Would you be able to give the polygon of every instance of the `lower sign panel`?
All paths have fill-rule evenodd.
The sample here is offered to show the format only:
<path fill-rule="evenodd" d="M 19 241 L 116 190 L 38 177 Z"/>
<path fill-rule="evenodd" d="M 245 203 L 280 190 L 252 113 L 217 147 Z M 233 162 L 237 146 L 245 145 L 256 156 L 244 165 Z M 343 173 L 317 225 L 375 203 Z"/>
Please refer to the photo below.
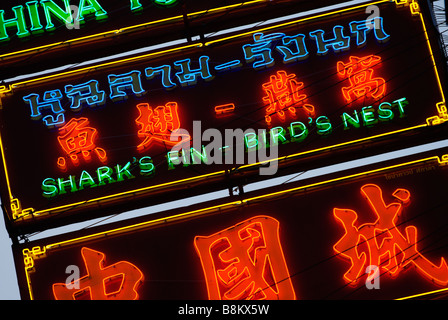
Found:
<path fill-rule="evenodd" d="M 446 157 L 431 157 L 312 184 L 259 195 L 194 211 L 174 213 L 164 217 L 145 221 L 130 222 L 87 234 L 74 234 L 22 244 L 13 247 L 24 299 L 69 299 L 220 300 L 373 299 L 395 299 L 430 293 L 448 287 L 448 222 L 445 184 L 448 178 Z"/>

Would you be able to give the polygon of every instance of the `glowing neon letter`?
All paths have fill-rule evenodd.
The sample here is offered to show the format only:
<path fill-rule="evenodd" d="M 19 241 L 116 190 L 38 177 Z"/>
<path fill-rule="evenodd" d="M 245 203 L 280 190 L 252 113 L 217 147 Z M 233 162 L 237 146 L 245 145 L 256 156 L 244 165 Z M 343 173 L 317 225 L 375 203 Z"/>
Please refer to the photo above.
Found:
<path fill-rule="evenodd" d="M 300 122 L 291 122 L 289 128 L 291 139 L 293 141 L 301 142 L 302 141 L 308 136 L 308 129 L 304 123 Z M 299 130 L 299 133 L 296 133 L 296 130 Z"/>
<path fill-rule="evenodd" d="M 375 115 L 371 106 L 366 106 L 368 107 L 363 107 L 361 112 L 363 120 L 364 125 L 366 126 L 370 126 L 375 124 L 379 121 L 375 118 Z"/>
<path fill-rule="evenodd" d="M 406 116 L 405 113 L 404 107 L 408 104 L 408 102 L 406 98 L 401 98 L 394 101 L 393 102 L 393 103 L 398 105 L 398 108 L 400 115 L 401 118 Z"/>
<path fill-rule="evenodd" d="M 107 13 L 100 5 L 97 1 L 98 0 L 80 0 L 77 20 L 79 21 L 83 21 L 86 15 L 95 14 L 95 16 L 98 20 L 101 19 L 107 18 Z"/>
<path fill-rule="evenodd" d="M 316 41 L 318 52 L 316 52 L 320 55 L 326 55 L 331 47 L 334 52 L 339 52 L 350 48 L 350 37 L 344 35 L 343 30 L 344 32 L 344 26 L 335 26 L 333 29 L 333 33 L 334 37 L 329 39 L 324 39 L 325 31 L 321 30 L 316 30 L 309 33 L 310 37 Z"/>
<path fill-rule="evenodd" d="M 386 34 L 384 30 L 383 21 L 383 17 L 374 17 L 376 18 L 360 21 L 353 21 L 348 25 L 350 25 L 350 29 L 352 33 L 356 34 L 356 39 L 358 47 L 365 45 L 367 37 L 367 33 L 373 30 L 375 37 L 379 42 L 383 42 L 389 39 L 390 35 Z"/>
<path fill-rule="evenodd" d="M 360 120 L 358 114 L 356 110 L 354 110 L 353 115 L 354 113 L 354 117 L 345 112 L 341 115 L 344 125 L 344 130 L 349 129 L 349 124 L 356 128 L 359 128 L 360 126 Z"/>
<path fill-rule="evenodd" d="M 56 29 L 53 23 L 52 19 L 52 15 L 62 22 L 64 25 L 69 21 L 73 21 L 72 12 L 70 6 L 70 0 L 63 0 L 64 5 L 66 9 L 62 9 L 62 8 L 55 4 L 53 0 L 41 0 L 41 4 L 44 10 L 45 15 L 47 23 L 46 28 L 48 30 Z"/>
<path fill-rule="evenodd" d="M 16 36 L 21 37 L 29 36 L 30 32 L 28 31 L 26 23 L 23 12 L 23 6 L 16 6 L 12 8 L 15 18 L 7 20 L 6 21 L 4 17 L 5 11 L 0 9 L 0 41 L 9 40 L 9 36 L 7 32 L 7 28 L 15 27 L 17 30 Z"/>
<path fill-rule="evenodd" d="M 285 143 L 287 142 L 287 140 L 284 134 L 284 130 L 283 127 L 279 126 L 280 127 L 275 127 L 270 129 L 270 133 L 271 141 L 273 145 L 278 145 L 278 142 Z"/>
<path fill-rule="evenodd" d="M 193 164 L 199 164 L 203 163 L 207 164 L 208 162 L 207 151 L 205 147 L 206 146 L 202 146 L 202 152 L 201 152 L 196 149 L 192 147 L 190 149 L 190 155 Z"/>
<path fill-rule="evenodd" d="M 161 65 L 163 66 L 155 67 L 156 68 L 150 67 L 146 68 L 145 71 L 146 76 L 149 80 L 154 78 L 156 74 L 161 74 L 162 85 L 166 88 L 169 89 L 176 87 L 176 84 L 171 81 L 171 66 L 169 65 Z"/>
<path fill-rule="evenodd" d="M 155 171 L 155 167 L 151 158 L 152 157 L 147 156 L 143 156 L 139 161 L 139 163 L 140 171 L 141 175 L 146 176 L 152 175 Z"/>
<path fill-rule="evenodd" d="M 119 165 L 116 165 L 115 170 L 116 168 L 117 181 L 123 181 L 125 178 L 130 179 L 135 178 L 129 170 L 131 166 L 131 162 L 127 162 L 123 167 Z"/>
<path fill-rule="evenodd" d="M 88 126 L 90 121 L 86 118 L 73 118 L 63 127 L 59 129 L 59 135 L 57 139 L 65 154 L 69 156 L 75 166 L 79 164 L 79 159 L 82 158 L 87 161 L 91 161 L 91 152 L 95 153 L 100 161 L 104 162 L 108 159 L 105 150 L 96 146 L 95 142 L 98 132 L 95 128 Z M 66 170 L 67 166 L 66 165 L 65 157 L 60 157 L 58 160 L 58 165 L 61 170 Z"/>
<path fill-rule="evenodd" d="M 68 180 L 63 180 L 65 179 L 59 178 L 57 179 L 59 191 L 59 194 L 65 194 L 66 192 L 65 188 L 68 186 L 69 188 L 70 186 L 70 192 L 76 192 L 77 190 L 75 176 L 71 176 L 73 175 L 69 176 Z"/>
<path fill-rule="evenodd" d="M 117 182 L 112 178 L 113 170 L 111 167 L 104 166 L 102 167 L 101 167 L 96 170 L 97 171 L 98 183 L 99 181 L 98 185 L 105 185 L 107 181 L 107 183 L 112 183 Z"/>
<path fill-rule="evenodd" d="M 64 110 L 61 104 L 61 100 L 63 96 L 61 90 L 54 90 L 45 92 L 42 100 L 40 100 L 40 96 L 37 94 L 30 94 L 22 98 L 26 103 L 30 105 L 31 111 L 31 119 L 36 120 L 42 119 L 47 126 L 50 127 L 60 126 L 65 123 Z M 47 115 L 42 118 L 42 110 L 47 110 L 51 112 L 51 114 Z"/>
<path fill-rule="evenodd" d="M 123 100 L 127 98 L 127 91 L 130 90 L 137 96 L 143 95 L 146 91 L 142 87 L 141 80 L 140 75 L 141 77 L 141 71 L 135 70 L 128 73 L 117 75 L 114 74 L 108 75 L 108 77 L 110 88 L 110 98 L 114 101 L 119 100 Z"/>
<path fill-rule="evenodd" d="M 256 133 L 254 132 L 247 132 L 249 133 L 245 133 L 244 138 L 245 144 L 247 149 L 250 150 L 257 148 L 258 144 L 258 138 Z"/>
<path fill-rule="evenodd" d="M 272 54 L 273 41 L 284 37 L 286 35 L 282 33 L 277 33 L 265 35 L 262 33 L 254 33 L 253 37 L 255 44 L 249 44 L 243 45 L 243 51 L 247 62 L 252 62 L 256 59 L 258 60 L 253 63 L 253 68 L 255 69 L 266 68 L 274 65 L 274 60 Z M 281 47 L 280 51 L 284 53 L 292 53 L 289 49 L 285 47 Z"/>
<path fill-rule="evenodd" d="M 384 102 L 379 105 L 378 110 L 379 120 L 382 121 L 388 121 L 393 119 L 394 117 L 394 112 L 391 110 L 393 105 L 387 102 Z"/>
<path fill-rule="evenodd" d="M 202 265 L 208 292 L 209 300 L 294 300 L 296 297 L 289 274 L 279 237 L 279 221 L 267 216 L 257 216 L 209 236 L 195 236 L 194 244 Z"/>
<path fill-rule="evenodd" d="M 42 189 L 43 193 L 42 195 L 46 198 L 51 198 L 58 195 L 58 190 L 56 180 L 52 178 L 47 178 L 43 180 L 42 185 Z"/>
<path fill-rule="evenodd" d="M 189 158 L 189 156 L 187 160 L 187 155 L 183 152 L 179 150 L 175 150 L 177 151 L 170 151 L 167 153 L 167 157 L 168 169 L 174 169 L 176 165 L 183 163 L 185 167 L 186 166 L 190 164 Z"/>
<path fill-rule="evenodd" d="M 81 176 L 79 180 L 79 190 L 83 190 L 86 185 L 91 188 L 97 186 L 93 178 L 87 171 L 83 170 L 81 174 Z"/>
<path fill-rule="evenodd" d="M 66 96 L 71 99 L 71 104 L 70 108 L 75 111 L 79 111 L 81 109 L 83 102 L 90 106 L 95 106 L 103 104 L 105 101 L 105 92 L 98 89 L 98 80 L 92 80 L 78 85 L 66 85 L 65 90 Z"/>
<path fill-rule="evenodd" d="M 209 65 L 209 56 L 201 56 L 199 59 L 199 68 L 195 69 L 191 69 L 190 64 L 191 66 L 191 59 L 179 60 L 173 63 L 180 68 L 180 71 L 176 73 L 176 75 L 180 82 L 182 86 L 193 85 L 197 83 L 198 76 L 205 80 L 210 80 L 214 77 L 210 74 Z"/>
<path fill-rule="evenodd" d="M 313 116 L 315 112 L 314 106 L 303 102 L 307 99 L 307 95 L 303 93 L 304 83 L 297 81 L 297 78 L 295 74 L 287 74 L 286 71 L 280 70 L 274 75 L 270 75 L 270 81 L 261 85 L 266 95 L 263 97 L 263 101 L 267 104 L 265 117 L 266 123 L 271 124 L 273 115 L 277 115 L 282 122 L 286 119 L 286 113 L 295 118 L 297 109 L 302 109 L 307 116 Z"/>
<path fill-rule="evenodd" d="M 64 283 L 56 283 L 52 286 L 55 299 L 60 300 L 75 300 L 82 297 L 87 297 L 91 300 L 137 300 L 139 296 L 137 291 L 143 282 L 144 278 L 143 274 L 136 266 L 129 262 L 125 261 L 121 261 L 109 266 L 105 267 L 105 254 L 85 247 L 81 249 L 81 254 L 88 274 L 68 284 Z"/>
<path fill-rule="evenodd" d="M 325 116 L 321 116 L 316 119 L 316 123 L 317 133 L 320 135 L 326 135 L 331 133 L 332 129 L 332 125 L 330 122 L 329 118 Z"/>
<path fill-rule="evenodd" d="M 341 61 L 337 61 L 337 71 L 340 76 L 348 79 L 350 86 L 342 88 L 342 92 L 347 102 L 351 102 L 355 99 L 359 98 L 363 98 L 367 96 L 376 99 L 378 99 L 385 94 L 386 86 L 386 82 L 384 78 L 378 77 L 374 78 L 373 75 L 374 71 L 372 68 L 380 63 L 381 57 L 373 55 L 369 55 L 361 58 L 354 56 L 349 56 L 349 62 L 345 63 Z"/>
<path fill-rule="evenodd" d="M 38 9 L 39 6 L 38 1 L 30 1 L 25 3 L 27 7 L 31 23 L 31 26 L 30 31 L 35 33 L 39 32 L 43 32 L 43 27 L 41 24 Z"/>
<path fill-rule="evenodd" d="M 185 134 L 179 133 L 180 125 L 180 121 L 178 111 L 178 104 L 175 102 L 167 102 L 164 106 L 152 107 L 146 103 L 141 103 L 136 106 L 139 112 L 139 116 L 135 119 L 136 123 L 139 126 L 138 137 L 145 139 L 137 146 L 137 151 L 142 151 L 150 147 L 153 141 L 159 142 L 170 145 L 174 145 L 190 140 L 190 136 Z M 182 141 L 175 141 L 171 138 L 180 138 Z"/>
<path fill-rule="evenodd" d="M 294 36 L 283 36 L 282 41 L 285 46 L 276 46 L 276 50 L 280 51 L 284 55 L 283 59 L 284 63 L 294 62 L 295 61 L 299 61 L 305 59 L 310 55 L 306 47 L 305 42 L 305 34 L 298 34 Z M 294 45 L 294 50 L 290 49 L 289 45 Z"/>
<path fill-rule="evenodd" d="M 130 7 L 131 11 L 135 11 L 142 10 L 143 8 L 142 3 L 141 5 L 140 0 L 130 0 Z"/>
<path fill-rule="evenodd" d="M 444 258 L 441 258 L 439 266 L 435 265 L 422 255 L 417 248 L 418 243 L 417 236 L 417 228 L 413 226 L 404 227 L 404 232 L 400 231 L 396 223 L 403 210 L 405 204 L 410 202 L 411 193 L 407 189 L 398 188 L 392 195 L 397 201 L 387 204 L 384 200 L 381 188 L 374 184 L 366 184 L 361 187 L 361 192 L 375 215 L 377 219 L 372 223 L 367 223 L 357 226 L 358 215 L 354 210 L 334 208 L 333 213 L 336 220 L 341 223 L 345 230 L 343 237 L 332 247 L 342 258 L 347 259 L 351 262 L 351 267 L 344 275 L 344 279 L 349 283 L 355 285 L 362 276 L 367 266 L 374 265 L 381 268 L 381 275 L 388 273 L 395 278 L 401 270 L 407 269 L 408 265 L 413 264 L 419 273 L 430 281 L 445 287 L 448 283 L 448 266 Z"/>

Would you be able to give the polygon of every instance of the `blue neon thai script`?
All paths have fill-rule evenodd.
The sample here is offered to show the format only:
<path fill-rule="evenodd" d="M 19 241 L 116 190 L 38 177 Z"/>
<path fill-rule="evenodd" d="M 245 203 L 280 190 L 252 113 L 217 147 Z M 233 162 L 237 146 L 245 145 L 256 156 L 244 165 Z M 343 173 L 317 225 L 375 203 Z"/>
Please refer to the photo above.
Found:
<path fill-rule="evenodd" d="M 330 30 L 317 29 L 306 34 L 287 35 L 283 33 L 274 33 L 266 34 L 259 32 L 254 33 L 250 42 L 242 45 L 241 57 L 237 59 L 233 57 L 227 61 L 215 62 L 209 55 L 203 55 L 196 59 L 186 58 L 175 61 L 171 65 L 167 64 L 155 66 L 149 66 L 143 70 L 134 70 L 125 73 L 108 75 L 108 94 L 100 88 L 99 82 L 93 79 L 79 84 L 67 84 L 64 88 L 64 93 L 59 89 L 44 92 L 42 96 L 37 93 L 33 93 L 23 97 L 24 102 L 29 105 L 32 120 L 42 120 L 45 125 L 50 128 L 62 126 L 65 122 L 65 106 L 69 105 L 67 109 L 74 111 L 80 111 L 84 106 L 93 108 L 105 104 L 107 97 L 113 102 L 125 100 L 132 96 L 139 97 L 147 94 L 143 83 L 145 79 L 149 81 L 159 81 L 166 90 L 171 90 L 179 85 L 183 87 L 196 85 L 200 81 L 212 81 L 215 77 L 224 72 L 248 66 L 256 70 L 272 67 L 275 63 L 280 62 L 286 64 L 307 59 L 312 52 L 318 56 L 348 50 L 352 47 L 361 47 L 366 45 L 369 36 L 381 43 L 389 40 L 390 36 L 385 32 L 382 17 L 350 22 L 347 26 L 337 25 Z M 69 101 L 63 103 L 64 97 Z"/>

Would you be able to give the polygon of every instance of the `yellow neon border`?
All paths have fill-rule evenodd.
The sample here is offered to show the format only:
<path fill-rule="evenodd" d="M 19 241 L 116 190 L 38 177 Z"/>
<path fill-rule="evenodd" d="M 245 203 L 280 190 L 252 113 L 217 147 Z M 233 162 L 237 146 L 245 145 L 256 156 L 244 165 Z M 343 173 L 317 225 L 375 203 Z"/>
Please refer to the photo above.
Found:
<path fill-rule="evenodd" d="M 366 7 L 370 5 L 374 5 L 384 3 L 390 3 L 390 0 L 380 0 L 364 4 L 350 7 L 337 10 L 303 18 L 296 20 L 290 21 L 280 24 L 272 26 L 265 27 L 260 29 L 254 30 L 239 34 L 233 35 L 215 40 L 206 42 L 205 45 L 208 46 L 217 43 L 246 36 L 250 35 L 257 32 L 264 32 L 281 27 L 286 27 L 310 21 L 311 20 L 315 20 L 320 18 L 324 18 L 328 16 L 347 12 L 350 11 L 355 10 Z"/>
<path fill-rule="evenodd" d="M 202 43 L 196 43 L 179 47 L 171 48 L 134 57 L 122 59 L 121 60 L 106 62 L 98 65 L 76 69 L 60 73 L 45 76 L 11 84 L 9 88 L 3 87 L 5 92 L 9 92 L 21 87 L 23 87 L 29 84 L 34 84 L 43 82 L 75 75 L 79 74 L 93 70 L 98 70 L 110 67 L 115 67 L 123 64 L 135 62 L 146 59 L 168 54 L 174 53 L 193 48 L 198 48 L 202 47 Z M 4 92 L 0 91 L 0 95 Z"/>
<path fill-rule="evenodd" d="M 415 0 L 394 0 L 396 6 L 409 5 L 410 9 L 412 15 L 419 15 L 425 35 L 439 89 L 443 100 L 437 104 L 437 108 L 439 115 L 426 119 L 426 123 L 416 126 L 368 137 L 303 152 L 257 163 L 241 166 L 238 170 L 256 168 L 272 161 L 282 161 L 345 146 L 353 145 L 370 140 L 375 140 L 382 137 L 392 136 L 396 134 L 414 130 L 448 121 L 448 115 L 446 111 L 445 98 L 441 82 L 435 61 L 429 38 L 423 17 Z M 150 190 L 159 189 L 169 186 L 178 185 L 187 182 L 201 181 L 214 176 L 217 177 L 225 175 L 225 170 L 190 178 L 173 181 L 157 185 L 124 192 L 57 207 L 36 211 L 32 208 L 22 209 L 20 206 L 20 201 L 13 196 L 11 191 L 5 159 L 3 146 L 0 135 L 0 145 L 5 173 L 7 177 L 7 186 L 11 202 L 11 208 L 13 217 L 13 221 L 17 221 L 43 215 L 54 213 L 61 210 L 76 206 L 87 206 L 94 203 L 106 200 L 112 200 L 136 193 L 146 192 Z M 202 46 L 202 44 L 192 44 L 187 46 L 164 50 L 159 52 L 151 53 L 145 55 L 102 64 L 62 73 L 43 77 L 13 84 L 9 89 L 5 89 L 5 93 L 15 88 L 31 83 L 45 81 L 74 74 L 88 70 L 108 67 L 144 59 L 151 57 Z M 373 4 L 389 3 L 392 1 L 386 0 L 381 0 L 369 3 L 325 13 L 315 16 L 301 19 L 265 28 L 228 37 L 205 43 L 205 46 L 215 43 L 246 36 L 255 32 L 260 32 L 303 22 L 346 12 L 366 7 Z M 0 86 L 0 97 L 2 93 Z"/>
<path fill-rule="evenodd" d="M 448 288 L 443 288 L 441 289 L 432 291 L 418 294 L 413 295 L 404 297 L 395 300 L 407 300 L 421 297 L 428 296 L 433 294 L 437 294 L 439 293 L 448 291 Z"/>
<path fill-rule="evenodd" d="M 50 49 L 56 49 L 62 46 L 68 46 L 90 41 L 100 38 L 101 39 L 108 37 L 112 37 L 126 33 L 134 32 L 152 26 L 156 26 L 159 24 L 168 23 L 183 19 L 182 15 L 170 17 L 136 25 L 108 31 L 96 34 L 54 43 L 17 51 L 1 55 L 0 56 L 1 61 L 23 55 L 33 52 L 37 52 Z M 243 7 L 250 6 L 259 3 L 272 1 L 270 0 L 251 0 L 253 1 L 243 2 L 236 4 L 205 10 L 187 14 L 187 18 L 194 18 L 194 17 L 210 13 L 215 13 L 233 9 L 240 6 Z"/>
<path fill-rule="evenodd" d="M 30 273 L 34 272 L 34 260 L 45 257 L 48 252 L 73 245 L 85 242 L 136 231 L 176 221 L 178 222 L 187 219 L 225 211 L 231 209 L 239 208 L 260 202 L 261 201 L 274 200 L 277 198 L 288 195 L 292 196 L 302 191 L 308 191 L 360 178 L 366 178 L 370 176 L 393 171 L 398 171 L 405 168 L 435 162 L 439 167 L 448 165 L 448 154 L 441 156 L 434 156 L 368 171 L 349 175 L 307 185 L 240 200 L 178 214 L 167 217 L 147 221 L 124 227 L 114 229 L 54 243 L 40 247 L 36 246 L 30 249 L 26 248 L 22 250 L 24 258 L 24 270 L 26 277 L 30 299 L 33 299 L 32 287 L 30 277 Z"/>

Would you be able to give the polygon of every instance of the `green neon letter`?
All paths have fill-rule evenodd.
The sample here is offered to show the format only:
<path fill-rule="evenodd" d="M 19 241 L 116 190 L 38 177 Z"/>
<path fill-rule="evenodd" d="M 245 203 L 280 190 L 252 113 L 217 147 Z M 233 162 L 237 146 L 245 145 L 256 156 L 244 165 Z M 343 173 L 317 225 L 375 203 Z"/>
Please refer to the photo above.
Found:
<path fill-rule="evenodd" d="M 53 25 L 52 16 L 56 18 L 61 21 L 64 25 L 68 22 L 73 20 L 72 13 L 70 6 L 69 0 L 62 0 L 65 6 L 65 10 L 55 4 L 53 0 L 41 0 L 41 4 L 43 7 L 47 23 L 46 28 L 48 30 L 56 29 L 54 23 Z"/>
<path fill-rule="evenodd" d="M 129 170 L 129 169 L 131 166 L 131 162 L 129 162 L 123 167 L 119 166 L 121 165 L 116 165 L 117 182 L 118 181 L 123 181 L 124 179 L 123 175 L 129 179 L 135 178 L 131 173 Z"/>
<path fill-rule="evenodd" d="M 80 0 L 77 20 L 79 21 L 83 21 L 86 15 L 95 14 L 95 16 L 98 20 L 102 19 L 107 18 L 107 13 L 100 5 L 97 1 L 98 0 Z"/>
<path fill-rule="evenodd" d="M 148 176 L 153 174 L 155 170 L 155 167 L 150 156 L 146 156 L 144 157 L 143 157 L 139 160 L 140 174 L 144 176 Z"/>
<path fill-rule="evenodd" d="M 202 147 L 202 153 L 192 147 L 190 150 L 190 154 L 192 161 L 193 164 L 198 164 L 203 163 L 207 164 L 208 163 L 208 159 L 206 149 L 203 145 Z"/>
<path fill-rule="evenodd" d="M 84 188 L 85 184 L 86 185 L 89 187 L 95 187 L 97 186 L 94 180 L 88 172 L 84 170 L 81 175 L 79 182 L 79 190 L 85 189 Z"/>
<path fill-rule="evenodd" d="M 344 130 L 349 129 L 349 125 L 350 123 L 353 127 L 358 128 L 360 127 L 360 122 L 357 111 L 355 109 L 354 112 L 354 118 L 348 114 L 344 112 L 342 115 L 342 119 L 344 124 Z"/>
<path fill-rule="evenodd" d="M 316 119 L 316 123 L 317 133 L 320 135 L 326 135 L 331 133 L 332 131 L 332 126 L 327 116 L 321 116 Z"/>
<path fill-rule="evenodd" d="M 59 192 L 60 190 L 59 194 L 63 194 L 67 193 L 65 189 L 67 186 L 70 187 L 70 192 L 75 192 L 77 191 L 75 178 L 76 177 L 71 175 L 68 180 L 63 180 L 62 178 L 58 178 L 57 183 L 58 181 Z"/>
<path fill-rule="evenodd" d="M 304 140 L 308 135 L 308 130 L 305 124 L 301 122 L 292 122 L 289 129 L 290 131 L 291 141 L 298 142 L 300 142 Z"/>
<path fill-rule="evenodd" d="M 365 126 L 371 126 L 377 123 L 378 121 L 375 117 L 375 115 L 371 106 L 366 106 L 368 107 L 363 107 L 362 110 L 361 115 L 362 113 L 363 122 Z"/>
<path fill-rule="evenodd" d="M 391 104 L 387 102 L 384 102 L 380 104 L 378 110 L 379 120 L 382 121 L 388 121 L 393 119 L 394 118 L 394 114 L 392 110 L 392 106 Z"/>
<path fill-rule="evenodd" d="M 273 145 L 278 145 L 279 140 L 280 140 L 282 144 L 286 142 L 288 142 L 285 136 L 284 135 L 284 130 L 283 128 L 279 126 L 280 127 L 275 127 L 270 130 L 270 135 Z"/>
<path fill-rule="evenodd" d="M 140 2 L 139 0 L 130 0 L 131 4 L 131 11 L 137 11 L 142 9 L 143 7 Z"/>
<path fill-rule="evenodd" d="M 41 24 L 38 9 L 39 6 L 38 1 L 30 1 L 26 3 L 31 23 L 31 27 L 30 31 L 33 32 L 43 32 L 43 27 Z"/>
<path fill-rule="evenodd" d="M 17 6 L 12 8 L 13 12 L 14 12 L 15 18 L 7 20 L 4 19 L 4 15 L 5 11 L 0 9 L 0 41 L 9 40 L 9 36 L 7 33 L 7 28 L 16 27 L 17 31 L 16 35 L 21 38 L 30 35 L 30 33 L 27 29 L 26 22 L 24 18 L 23 10 L 23 6 Z"/>
<path fill-rule="evenodd" d="M 51 198 L 58 195 L 58 188 L 56 187 L 56 183 L 55 179 L 51 178 L 46 178 L 42 183 L 43 196 L 46 198 Z"/>
<path fill-rule="evenodd" d="M 403 98 L 396 100 L 393 102 L 394 104 L 397 103 L 398 105 L 398 109 L 400 113 L 400 118 L 402 118 L 406 116 L 405 114 L 404 107 L 408 105 L 408 102 L 406 98 Z"/>
<path fill-rule="evenodd" d="M 105 185 L 107 181 L 109 183 L 113 183 L 116 181 L 112 178 L 111 174 L 113 173 L 113 169 L 109 167 L 105 166 L 104 166 L 97 169 L 98 181 L 99 182 L 98 185 Z"/>
<path fill-rule="evenodd" d="M 168 169 L 174 169 L 175 165 L 177 165 L 183 162 L 181 158 L 179 156 L 180 151 L 169 151 L 167 154 Z M 189 164 L 185 162 L 184 163 L 185 166 Z"/>
<path fill-rule="evenodd" d="M 252 132 L 250 132 L 245 134 L 244 139 L 246 147 L 249 150 L 251 150 L 258 147 L 258 141 L 256 133 Z"/>

